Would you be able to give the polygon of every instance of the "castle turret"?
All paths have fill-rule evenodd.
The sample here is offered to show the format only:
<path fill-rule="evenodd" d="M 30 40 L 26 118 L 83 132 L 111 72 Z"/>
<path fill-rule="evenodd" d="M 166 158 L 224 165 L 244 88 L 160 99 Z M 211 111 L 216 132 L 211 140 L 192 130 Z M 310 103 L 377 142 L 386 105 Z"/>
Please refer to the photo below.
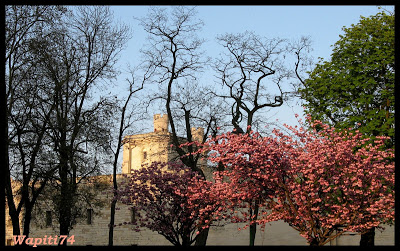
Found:
<path fill-rule="evenodd" d="M 169 123 L 168 116 L 167 114 L 159 115 L 161 114 L 156 114 L 153 116 L 154 132 L 168 132 L 168 125 Z"/>

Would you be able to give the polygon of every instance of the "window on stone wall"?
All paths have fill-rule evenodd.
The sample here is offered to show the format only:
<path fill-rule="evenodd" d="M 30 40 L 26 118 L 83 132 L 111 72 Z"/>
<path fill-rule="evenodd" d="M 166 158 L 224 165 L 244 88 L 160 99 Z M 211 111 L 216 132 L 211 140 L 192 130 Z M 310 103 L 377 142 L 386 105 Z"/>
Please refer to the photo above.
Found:
<path fill-rule="evenodd" d="M 90 225 L 92 224 L 92 222 L 93 218 L 92 220 L 93 214 L 93 209 L 87 209 L 87 224 Z"/>
<path fill-rule="evenodd" d="M 136 211 L 134 207 L 133 206 L 130 210 L 131 216 L 131 222 L 135 222 L 136 218 Z"/>
<path fill-rule="evenodd" d="M 50 227 L 52 224 L 52 212 L 50 211 L 46 211 L 46 227 Z"/>
<path fill-rule="evenodd" d="M 143 153 L 143 159 L 146 160 L 147 158 L 147 152 L 145 150 Z"/>

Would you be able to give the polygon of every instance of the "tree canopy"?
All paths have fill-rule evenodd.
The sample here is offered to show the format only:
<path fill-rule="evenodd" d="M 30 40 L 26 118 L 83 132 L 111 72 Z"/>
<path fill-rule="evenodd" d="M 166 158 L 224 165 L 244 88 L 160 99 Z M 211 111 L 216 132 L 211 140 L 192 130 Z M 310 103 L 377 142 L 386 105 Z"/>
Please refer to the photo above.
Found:
<path fill-rule="evenodd" d="M 260 224 L 263 228 L 268 222 L 283 220 L 305 238 L 310 245 L 324 245 L 346 232 L 357 232 L 363 234 L 375 227 L 379 228 L 382 223 L 394 223 L 394 150 L 381 148 L 390 137 L 377 136 L 372 146 L 360 147 L 371 140 L 358 131 L 339 130 L 317 121 L 313 121 L 307 116 L 308 123 L 313 130 L 307 130 L 303 123 L 300 128 L 285 125 L 289 133 L 275 129 L 272 136 L 261 137 L 257 132 L 236 135 L 229 132 L 207 142 L 210 153 L 208 159 L 215 163 L 222 162 L 227 168 L 223 171 L 215 174 L 216 183 L 211 189 L 211 194 L 221 199 L 217 200 L 223 204 L 212 214 L 238 222 L 247 222 Z M 254 200 L 259 206 L 258 217 L 239 209 L 246 208 L 254 208 Z"/>
<path fill-rule="evenodd" d="M 333 52 L 329 61 L 320 60 L 300 90 L 301 97 L 306 101 L 306 112 L 312 115 L 313 119 L 321 120 L 340 129 L 351 128 L 359 129 L 364 134 L 370 136 L 382 135 L 391 137 L 393 144 L 394 140 L 394 95 L 395 53 L 394 14 L 381 12 L 373 16 L 367 17 L 361 17 L 360 22 L 348 28 L 343 28 L 344 33 L 333 46 Z"/>

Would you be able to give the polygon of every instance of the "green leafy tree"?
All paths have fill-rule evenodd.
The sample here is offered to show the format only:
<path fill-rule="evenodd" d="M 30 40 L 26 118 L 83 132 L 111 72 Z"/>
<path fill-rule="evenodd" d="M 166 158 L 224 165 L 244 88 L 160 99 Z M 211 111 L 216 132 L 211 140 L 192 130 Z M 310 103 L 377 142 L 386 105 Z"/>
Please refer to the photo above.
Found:
<path fill-rule="evenodd" d="M 310 74 L 308 80 L 302 81 L 303 85 L 299 90 L 300 95 L 306 102 L 306 113 L 311 114 L 313 120 L 320 120 L 340 130 L 350 128 L 358 129 L 364 135 L 373 139 L 377 136 L 388 136 L 392 139 L 385 147 L 394 149 L 394 116 L 395 108 L 394 103 L 395 67 L 395 24 L 394 13 L 381 12 L 367 18 L 361 17 L 360 22 L 348 28 L 343 28 L 344 33 L 334 45 L 330 61 L 320 61 Z M 361 235 L 360 245 L 374 245 L 374 227 L 366 233 Z"/>
<path fill-rule="evenodd" d="M 352 128 L 357 129 L 367 136 L 373 137 L 379 135 L 390 136 L 394 146 L 394 91 L 395 69 L 395 29 L 394 14 L 381 12 L 368 18 L 362 17 L 359 23 L 348 28 L 343 28 L 344 34 L 340 36 L 340 40 L 335 43 L 330 61 L 320 61 L 310 74 L 308 79 L 304 81 L 300 91 L 301 96 L 306 102 L 306 112 L 312 115 L 312 119 L 317 119 L 334 126 L 339 129 Z"/>

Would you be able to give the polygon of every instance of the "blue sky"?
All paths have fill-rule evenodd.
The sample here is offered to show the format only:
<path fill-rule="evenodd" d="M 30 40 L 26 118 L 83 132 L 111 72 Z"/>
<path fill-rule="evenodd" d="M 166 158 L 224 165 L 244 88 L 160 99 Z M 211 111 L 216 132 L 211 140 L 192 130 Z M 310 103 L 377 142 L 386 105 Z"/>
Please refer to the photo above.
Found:
<path fill-rule="evenodd" d="M 258 35 L 270 38 L 298 39 L 302 36 L 311 36 L 313 50 L 311 54 L 316 64 L 319 57 L 328 60 L 332 51 L 332 45 L 338 40 L 344 26 L 348 27 L 359 22 L 361 16 L 367 17 L 380 11 L 376 5 L 357 5 L 355 6 L 197 6 L 198 17 L 204 21 L 204 27 L 199 36 L 207 40 L 203 47 L 207 52 L 208 56 L 215 57 L 221 52 L 221 46 L 216 42 L 215 38 L 218 34 L 243 32 L 247 30 L 252 31 Z M 145 43 L 147 34 L 133 17 L 142 17 L 146 15 L 148 6 L 112 6 L 111 9 L 114 13 L 115 19 L 130 25 L 133 31 L 133 36 L 121 56 L 119 63 L 122 67 L 127 64 L 136 65 L 140 59 L 139 50 Z M 277 118 L 281 123 L 295 124 L 294 113 L 302 114 L 302 108 L 300 102 L 294 101 L 277 108 L 273 108 L 266 112 L 266 116 L 270 117 L 274 122 Z M 385 7 L 393 11 L 393 7 Z M 158 114 L 163 111 L 153 111 Z"/>

